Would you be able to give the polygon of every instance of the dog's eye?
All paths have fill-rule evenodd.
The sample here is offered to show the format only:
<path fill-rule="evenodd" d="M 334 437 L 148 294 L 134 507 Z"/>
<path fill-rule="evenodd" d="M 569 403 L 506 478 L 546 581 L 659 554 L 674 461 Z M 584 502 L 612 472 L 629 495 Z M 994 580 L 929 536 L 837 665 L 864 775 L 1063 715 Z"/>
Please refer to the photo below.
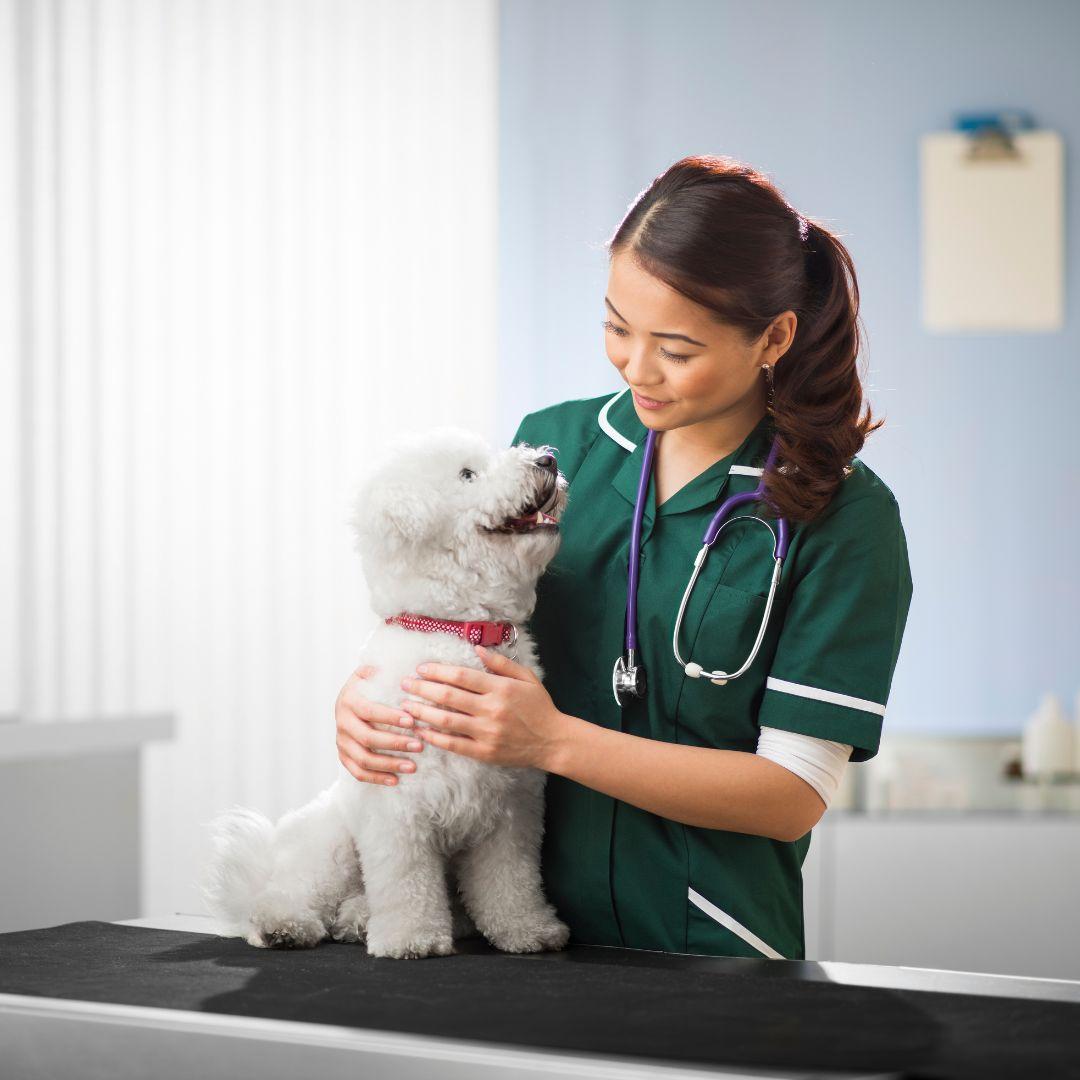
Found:
<path fill-rule="evenodd" d="M 466 467 L 461 470 L 459 474 L 460 478 L 464 480 L 470 481 L 477 475 L 474 471 Z"/>

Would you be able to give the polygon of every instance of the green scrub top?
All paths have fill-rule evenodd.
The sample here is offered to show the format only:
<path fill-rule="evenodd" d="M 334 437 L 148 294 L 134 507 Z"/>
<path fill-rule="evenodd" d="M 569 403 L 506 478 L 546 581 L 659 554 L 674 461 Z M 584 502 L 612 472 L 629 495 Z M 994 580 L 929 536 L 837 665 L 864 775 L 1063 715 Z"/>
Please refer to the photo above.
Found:
<path fill-rule="evenodd" d="M 912 593 L 905 534 L 895 499 L 884 483 L 857 457 L 825 513 L 814 523 L 795 523 L 768 626 L 759 653 L 747 673 L 723 686 L 685 675 L 671 648 L 676 615 L 708 522 L 724 497 L 756 487 L 771 440 L 771 419 L 767 415 L 736 450 L 701 473 L 655 509 L 655 481 L 650 478 L 643 517 L 638 599 L 638 654 L 647 671 L 646 697 L 620 709 L 610 686 L 614 661 L 624 651 L 630 530 L 648 427 L 641 422 L 627 387 L 613 395 L 570 400 L 525 415 L 512 442 L 551 446 L 569 485 L 559 551 L 539 581 L 535 611 L 529 621 L 550 696 L 559 710 L 602 726 L 656 740 L 754 753 L 760 724 L 851 744 L 855 763 L 874 756 Z M 811 833 L 793 842 L 678 823 L 551 773 L 547 783 L 542 868 L 546 892 L 579 943 L 703 954 L 800 959 L 805 957 L 801 870 Z M 762 617 L 773 565 L 771 539 L 759 525 L 738 522 L 723 531 L 713 545 L 689 600 L 680 632 L 680 655 L 709 669 L 733 670 L 749 655 Z M 738 512 L 766 515 L 761 503 Z"/>

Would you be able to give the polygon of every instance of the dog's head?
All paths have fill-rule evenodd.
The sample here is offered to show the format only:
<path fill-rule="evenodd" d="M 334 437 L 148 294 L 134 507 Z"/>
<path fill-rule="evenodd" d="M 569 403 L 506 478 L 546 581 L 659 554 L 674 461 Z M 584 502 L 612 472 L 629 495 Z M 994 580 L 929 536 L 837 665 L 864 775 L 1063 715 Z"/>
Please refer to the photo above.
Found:
<path fill-rule="evenodd" d="M 536 582 L 560 545 L 559 523 L 567 502 L 567 484 L 549 447 L 524 444 L 496 451 L 479 435 L 454 427 L 439 427 L 420 434 L 404 435 L 388 445 L 383 463 L 368 476 L 355 500 L 352 521 L 374 609 L 381 618 L 406 610 L 448 618 L 484 617 L 523 620 L 533 611 Z"/>

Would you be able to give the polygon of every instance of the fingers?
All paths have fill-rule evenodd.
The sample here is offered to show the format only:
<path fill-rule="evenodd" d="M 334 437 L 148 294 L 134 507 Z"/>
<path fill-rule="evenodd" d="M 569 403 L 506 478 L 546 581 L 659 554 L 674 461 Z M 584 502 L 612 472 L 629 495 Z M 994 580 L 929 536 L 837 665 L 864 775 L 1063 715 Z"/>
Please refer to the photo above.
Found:
<path fill-rule="evenodd" d="M 481 733 L 484 727 L 478 718 L 463 712 L 446 711 L 424 703 L 412 701 L 406 701 L 401 705 L 415 717 L 435 727 L 444 732 L 473 737 Z M 418 729 L 417 734 L 423 734 L 423 729 Z"/>
<path fill-rule="evenodd" d="M 491 672 L 524 681 L 541 682 L 533 671 L 520 663 L 497 651 L 480 645 L 474 645 L 474 649 L 484 664 Z"/>
<path fill-rule="evenodd" d="M 343 690 L 338 701 L 336 711 L 354 715 L 367 723 L 379 723 L 397 726 L 414 727 L 413 719 L 403 710 L 370 700 L 359 693 L 355 687 L 348 685 Z"/>
<path fill-rule="evenodd" d="M 421 751 L 424 744 L 413 735 L 404 735 L 375 728 L 372 724 L 384 724 L 399 727 L 414 727 L 414 720 L 402 711 L 370 700 L 355 692 L 352 677 L 342 691 L 335 705 L 338 756 L 342 764 L 357 780 L 392 785 L 397 783 L 397 773 L 415 772 L 416 766 L 412 759 L 374 751 L 397 751 L 407 753 Z M 354 676 L 361 677 L 364 670 L 374 671 L 369 665 L 354 672 Z"/>
<path fill-rule="evenodd" d="M 367 679 L 372 677 L 377 673 L 377 668 L 372 665 L 369 664 L 363 665 L 355 669 L 353 676 L 360 679 Z"/>
<path fill-rule="evenodd" d="M 338 732 L 354 740 L 368 751 L 383 750 L 392 750 L 415 752 L 423 749 L 423 743 L 417 739 L 415 734 L 402 735 L 378 729 L 345 710 L 338 723 Z"/>
<path fill-rule="evenodd" d="M 480 760 L 484 760 L 489 756 L 489 752 L 485 745 L 472 738 L 449 734 L 433 729 L 419 729 L 420 733 L 426 742 L 449 751 Z"/>
<path fill-rule="evenodd" d="M 474 644 L 474 650 L 488 669 L 495 671 L 500 671 L 505 669 L 508 665 L 514 663 L 509 658 L 493 649 L 489 649 L 478 644 Z"/>
<path fill-rule="evenodd" d="M 339 761 L 353 777 L 359 781 L 381 784 L 387 786 L 393 786 L 397 784 L 397 777 L 393 774 L 377 771 L 369 770 L 358 763 L 351 754 L 341 749 L 343 741 L 339 739 Z"/>
<path fill-rule="evenodd" d="M 416 763 L 408 758 L 374 753 L 350 735 L 339 730 L 337 741 L 339 759 L 351 773 L 359 779 L 383 783 L 396 781 L 396 773 L 410 773 L 416 770 Z"/>
<path fill-rule="evenodd" d="M 437 704 L 464 714 L 475 715 L 480 703 L 480 695 L 468 690 L 462 690 L 455 686 L 413 677 L 403 681 L 402 687 L 411 694 Z M 405 698 L 402 703 L 402 711 L 409 711 L 405 706 L 421 704 Z M 427 719 L 426 714 L 413 712 L 422 719 Z M 447 668 L 451 671 L 468 669 Z"/>
<path fill-rule="evenodd" d="M 497 687 L 497 678 L 487 671 L 478 668 L 458 666 L 433 662 L 422 664 L 424 671 L 418 673 L 419 677 L 435 682 L 446 683 L 470 692 L 467 696 L 489 692 Z"/>

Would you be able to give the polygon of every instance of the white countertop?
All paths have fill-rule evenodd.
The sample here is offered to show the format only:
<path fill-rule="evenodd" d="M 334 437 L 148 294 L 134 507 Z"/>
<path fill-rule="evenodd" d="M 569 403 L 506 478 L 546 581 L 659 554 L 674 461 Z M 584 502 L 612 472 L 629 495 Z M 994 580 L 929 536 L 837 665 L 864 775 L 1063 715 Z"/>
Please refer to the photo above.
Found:
<path fill-rule="evenodd" d="M 0 763 L 131 749 L 149 741 L 173 739 L 175 732 L 175 718 L 172 714 L 160 713 L 80 720 L 0 722 Z"/>

